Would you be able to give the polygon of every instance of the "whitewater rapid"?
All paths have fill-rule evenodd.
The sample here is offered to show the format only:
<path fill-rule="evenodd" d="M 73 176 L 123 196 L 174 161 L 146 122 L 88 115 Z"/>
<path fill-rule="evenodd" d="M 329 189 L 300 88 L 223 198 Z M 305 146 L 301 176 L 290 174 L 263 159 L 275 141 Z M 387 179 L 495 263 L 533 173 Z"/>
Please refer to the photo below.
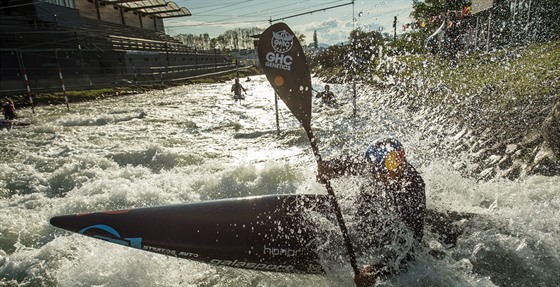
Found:
<path fill-rule="evenodd" d="M 232 83 L 184 85 L 163 90 L 70 105 L 69 111 L 62 105 L 36 107 L 34 116 L 29 109 L 19 110 L 20 115 L 32 125 L 0 132 L 0 286 L 353 286 L 350 266 L 340 257 L 342 267 L 324 276 L 299 275 L 251 271 L 203 264 L 128 248 L 57 229 L 49 225 L 49 218 L 56 215 L 185 203 L 214 199 L 270 194 L 325 193 L 324 187 L 315 181 L 316 164 L 308 141 L 298 122 L 280 100 L 277 124 L 273 91 L 264 76 L 254 76 L 250 82 L 241 82 L 249 90 L 245 102 L 234 102 L 229 91 Z M 476 219 L 465 223 L 464 230 L 455 247 L 442 246 L 428 231 L 424 242 L 445 255 L 442 259 L 420 252 L 408 271 L 382 283 L 383 286 L 560 286 L 560 177 L 531 176 L 515 181 L 501 179 L 478 181 L 462 174 L 456 163 L 469 164 L 460 152 L 441 151 L 439 143 L 452 127 L 443 127 L 427 120 L 426 110 L 412 114 L 391 104 L 395 95 L 359 85 L 356 96 L 356 117 L 351 85 L 332 85 L 341 107 L 337 109 L 325 107 L 314 99 L 312 125 L 323 159 L 349 153 L 362 153 L 370 142 L 382 135 L 396 136 L 405 144 L 408 159 L 421 173 L 426 183 L 427 204 L 430 209 L 476 214 Z M 344 211 L 353 209 L 346 199 L 354 192 L 343 183 L 334 182 L 333 186 L 340 196 Z M 314 80 L 314 90 L 322 90 L 323 83 Z M 425 136 L 427 130 L 436 132 Z"/>

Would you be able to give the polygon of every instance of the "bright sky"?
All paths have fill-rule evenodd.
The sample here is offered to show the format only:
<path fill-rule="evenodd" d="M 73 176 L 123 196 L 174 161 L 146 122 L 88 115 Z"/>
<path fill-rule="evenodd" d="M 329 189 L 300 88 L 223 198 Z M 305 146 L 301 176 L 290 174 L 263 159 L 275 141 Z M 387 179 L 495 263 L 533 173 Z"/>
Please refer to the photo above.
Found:
<path fill-rule="evenodd" d="M 294 32 L 305 34 L 307 45 L 313 41 L 313 32 L 317 31 L 318 43 L 337 44 L 348 40 L 348 35 L 353 28 L 361 28 L 367 31 L 378 29 L 392 34 L 392 27 L 394 16 L 397 16 L 397 34 L 402 33 L 402 25 L 411 22 L 409 15 L 412 10 L 412 0 L 355 0 L 353 6 L 351 0 L 280 0 L 276 1 L 264 0 L 173 0 L 181 7 L 186 7 L 191 12 L 192 16 L 165 19 L 166 33 L 170 35 L 185 34 L 192 34 L 196 35 L 207 33 L 213 38 L 230 29 L 255 27 L 264 28 L 268 27 L 270 18 L 276 23 L 281 21 L 275 20 L 307 12 L 317 11 L 313 13 L 286 19 L 282 21 L 289 25 Z M 316 11 L 322 9 L 347 4 L 338 8 Z M 353 24 L 352 18 L 356 19 Z"/>

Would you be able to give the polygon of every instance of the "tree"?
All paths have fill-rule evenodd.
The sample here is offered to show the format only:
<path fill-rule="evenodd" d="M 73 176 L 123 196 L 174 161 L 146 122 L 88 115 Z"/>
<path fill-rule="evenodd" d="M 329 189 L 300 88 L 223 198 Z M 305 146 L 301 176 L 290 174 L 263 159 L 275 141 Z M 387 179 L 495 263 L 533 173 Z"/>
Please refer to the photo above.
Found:
<path fill-rule="evenodd" d="M 350 46 L 333 45 L 329 47 L 323 51 L 318 54 L 317 57 L 311 59 L 310 64 L 312 69 L 316 68 L 321 70 L 322 69 L 331 69 L 337 67 L 342 67 L 344 62 L 345 55 L 349 54 L 350 50 Z"/>
<path fill-rule="evenodd" d="M 423 1 L 417 0 L 413 0 L 413 10 L 410 15 L 411 18 L 416 19 L 422 19 L 427 18 L 438 15 L 444 14 L 448 10 L 461 10 L 463 7 L 472 5 L 470 0 L 427 0 Z"/>
<path fill-rule="evenodd" d="M 313 38 L 314 48 L 317 49 L 318 49 L 318 41 L 316 29 L 313 34 Z"/>
<path fill-rule="evenodd" d="M 445 0 L 427 0 L 423 1 L 417 0 L 413 0 L 413 5 L 412 3 L 413 10 L 409 16 L 413 19 L 425 19 L 429 18 L 433 16 L 441 15 L 445 10 Z"/>
<path fill-rule="evenodd" d="M 264 29 L 258 28 L 237 28 L 232 30 L 228 30 L 222 34 L 215 38 L 210 38 L 209 33 L 204 33 L 199 35 L 185 34 L 181 34 L 174 37 L 185 45 L 200 50 L 212 50 L 216 48 L 223 49 L 250 49 L 254 48 L 253 39 L 251 36 L 261 34 Z"/>
<path fill-rule="evenodd" d="M 210 41 L 210 49 L 215 49 L 219 48 L 218 45 L 218 43 L 217 38 L 211 38 Z"/>
<path fill-rule="evenodd" d="M 355 58 L 362 62 L 366 61 L 370 61 L 374 55 L 378 47 L 384 43 L 383 35 L 378 31 L 372 31 L 366 32 L 359 28 L 351 31 L 349 38 L 350 41 L 354 50 Z"/>
<path fill-rule="evenodd" d="M 210 49 L 210 37 L 208 33 L 205 33 L 201 35 L 202 48 L 206 50 Z"/>
<path fill-rule="evenodd" d="M 297 32 L 293 32 L 297 35 L 296 36 L 300 42 L 300 43 L 303 47 L 305 44 L 305 39 L 307 37 L 303 34 Z"/>
<path fill-rule="evenodd" d="M 220 48 L 225 49 L 229 48 L 228 42 L 225 36 L 225 34 L 221 34 L 223 35 L 220 35 L 216 38 L 217 42 L 222 47 Z"/>
<path fill-rule="evenodd" d="M 454 21 L 454 16 L 448 17 L 448 11 L 453 11 L 462 10 L 464 7 L 472 5 L 470 0 L 424 0 L 426 1 L 413 0 L 413 10 L 410 15 L 411 18 L 419 20 L 427 21 L 428 25 L 424 30 L 424 28 L 417 32 L 411 33 L 413 34 L 406 37 L 406 41 L 401 41 L 395 46 L 396 50 L 400 50 L 402 52 L 404 50 L 417 52 L 421 51 L 420 47 L 415 47 L 422 43 L 422 38 L 424 38 L 424 43 L 428 36 L 430 35 L 440 27 L 444 21 Z M 445 52 L 454 54 L 453 50 L 457 48 L 456 42 L 458 35 L 466 31 L 468 25 L 466 20 L 461 26 L 461 28 L 455 28 L 454 33 L 449 33 L 447 29 L 448 24 L 444 26 L 446 30 L 445 30 L 443 42 L 439 43 L 441 49 Z M 443 16 L 435 21 L 429 21 L 427 20 L 435 16 Z M 451 34 L 455 35 L 455 37 L 449 38 Z"/>

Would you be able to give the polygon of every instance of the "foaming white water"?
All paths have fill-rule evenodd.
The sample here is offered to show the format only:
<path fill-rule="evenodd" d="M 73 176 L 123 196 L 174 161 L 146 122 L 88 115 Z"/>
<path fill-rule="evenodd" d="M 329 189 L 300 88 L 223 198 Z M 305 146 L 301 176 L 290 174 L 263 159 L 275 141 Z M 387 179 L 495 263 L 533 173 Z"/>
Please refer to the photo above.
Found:
<path fill-rule="evenodd" d="M 34 125 L 0 133 L 0 285 L 17 286 L 346 286 L 352 286 L 351 271 L 343 248 L 327 276 L 296 275 L 251 271 L 208 265 L 132 249 L 56 229 L 47 222 L 54 215 L 185 203 L 211 199 L 282 193 L 325 193 L 324 187 L 315 182 L 315 163 L 305 135 L 294 118 L 280 101 L 279 136 L 274 111 L 274 94 L 263 76 L 243 84 L 249 91 L 244 103 L 234 102 L 229 92 L 230 84 L 203 84 L 178 87 L 136 95 L 71 105 L 68 112 L 64 106 L 38 107 L 35 117 L 26 109 L 20 113 L 33 120 Z M 353 117 L 353 96 L 348 86 L 334 86 L 342 106 L 334 110 L 318 104 L 314 106 L 313 125 L 322 155 L 327 158 L 348 152 L 360 153 L 376 137 L 387 134 L 399 137 L 407 149 L 407 157 L 421 172 L 427 184 L 428 207 L 433 209 L 473 213 L 476 217 L 466 223 L 455 247 L 440 246 L 435 235 L 427 231 L 426 242 L 432 247 L 419 250 L 416 262 L 406 272 L 382 283 L 388 286 L 553 286 L 560 281 L 555 270 L 560 269 L 559 237 L 560 178 L 535 176 L 516 181 L 496 180 L 482 183 L 465 177 L 432 147 L 434 142 L 447 139 L 421 133 L 433 125 L 396 107 L 387 109 L 383 103 L 391 103 L 391 97 L 366 87 L 360 88 L 357 95 L 357 117 Z M 355 183 L 333 182 L 345 214 L 351 213 Z M 446 255 L 438 259 L 428 253 L 434 248 Z M 335 237 L 336 226 L 324 226 L 332 229 Z"/>

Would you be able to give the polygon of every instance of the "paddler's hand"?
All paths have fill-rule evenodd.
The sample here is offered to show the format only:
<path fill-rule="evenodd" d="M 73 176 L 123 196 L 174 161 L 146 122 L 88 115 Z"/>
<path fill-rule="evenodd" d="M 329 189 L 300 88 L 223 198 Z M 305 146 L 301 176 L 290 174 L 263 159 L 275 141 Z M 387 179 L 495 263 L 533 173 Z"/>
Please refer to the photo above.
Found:
<path fill-rule="evenodd" d="M 317 174 L 317 181 L 323 184 L 325 183 L 334 176 L 334 171 L 330 165 L 329 162 L 320 160 L 316 163 L 318 163 Z"/>
<path fill-rule="evenodd" d="M 376 283 L 376 278 L 373 267 L 369 266 L 365 266 L 362 270 L 361 269 L 359 274 L 354 276 L 354 281 L 357 287 L 367 287 L 372 286 Z"/>

